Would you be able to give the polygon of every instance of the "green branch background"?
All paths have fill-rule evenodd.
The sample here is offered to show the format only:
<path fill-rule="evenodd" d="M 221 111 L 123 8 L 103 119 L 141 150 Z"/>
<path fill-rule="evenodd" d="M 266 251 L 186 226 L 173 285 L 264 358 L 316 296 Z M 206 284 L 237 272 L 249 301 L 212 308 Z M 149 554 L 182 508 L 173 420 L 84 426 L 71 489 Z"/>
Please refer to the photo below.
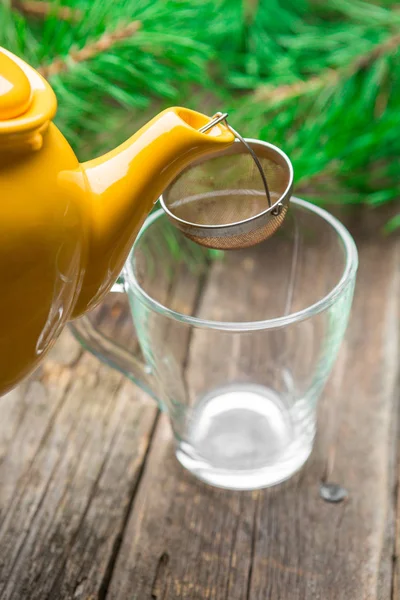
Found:
<path fill-rule="evenodd" d="M 258 137 L 275 143 L 287 152 L 293 161 L 296 177 L 296 192 L 316 202 L 377 205 L 400 202 L 400 6 L 389 0 L 367 2 L 359 0 L 134 0 L 66 0 L 54 2 L 0 0 L 0 44 L 23 57 L 39 69 L 49 79 L 59 99 L 57 122 L 82 160 L 113 147 L 162 108 L 174 104 L 184 105 L 211 114 L 217 110 L 229 111 L 231 123 L 247 137 Z M 390 231 L 400 225 L 400 213 L 387 224 Z"/>

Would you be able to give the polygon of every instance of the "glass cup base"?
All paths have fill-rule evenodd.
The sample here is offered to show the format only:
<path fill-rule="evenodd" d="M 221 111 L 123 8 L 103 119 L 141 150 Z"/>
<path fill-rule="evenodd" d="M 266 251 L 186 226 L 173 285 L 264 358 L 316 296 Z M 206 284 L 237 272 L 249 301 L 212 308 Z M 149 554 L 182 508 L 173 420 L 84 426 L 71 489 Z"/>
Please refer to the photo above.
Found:
<path fill-rule="evenodd" d="M 315 428 L 313 416 L 305 419 L 304 409 L 306 404 L 301 401 L 296 402 L 289 412 L 286 402 L 275 391 L 260 385 L 239 383 L 219 388 L 209 393 L 198 402 L 190 423 L 184 440 L 179 443 L 176 453 L 179 462 L 196 477 L 213 486 L 234 490 L 251 490 L 273 486 L 289 478 L 302 467 L 312 451 Z"/>

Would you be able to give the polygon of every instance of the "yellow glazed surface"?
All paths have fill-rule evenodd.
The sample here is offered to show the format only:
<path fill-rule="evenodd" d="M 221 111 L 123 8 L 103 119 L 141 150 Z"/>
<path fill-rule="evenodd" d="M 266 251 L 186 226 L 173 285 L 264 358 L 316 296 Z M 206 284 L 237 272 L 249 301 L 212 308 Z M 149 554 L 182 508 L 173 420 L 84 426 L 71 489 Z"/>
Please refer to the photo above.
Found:
<path fill-rule="evenodd" d="M 28 78 L 22 69 L 9 57 L 3 54 L 2 58 L 0 78 L 0 119 L 11 119 L 27 111 L 32 101 L 32 92 L 30 83 Z"/>
<path fill-rule="evenodd" d="M 50 87 L 39 74 L 17 57 L 0 47 L 0 221 L 1 225 L 0 248 L 0 394 L 5 393 L 34 369 L 56 339 L 66 322 L 90 309 L 104 297 L 118 276 L 137 234 L 154 203 L 167 185 L 183 168 L 196 158 L 213 152 L 234 142 L 233 135 L 221 124 L 206 134 L 197 131 L 210 117 L 182 108 L 171 108 L 163 111 L 123 144 L 102 157 L 80 164 L 65 138 L 51 121 L 56 111 L 56 99 Z"/>

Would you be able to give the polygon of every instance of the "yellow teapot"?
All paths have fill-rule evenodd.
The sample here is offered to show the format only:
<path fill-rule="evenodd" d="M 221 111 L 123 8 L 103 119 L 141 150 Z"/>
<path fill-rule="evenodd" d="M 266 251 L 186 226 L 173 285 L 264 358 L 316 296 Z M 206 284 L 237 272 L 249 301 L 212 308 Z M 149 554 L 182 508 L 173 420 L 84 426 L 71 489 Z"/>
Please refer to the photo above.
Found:
<path fill-rule="evenodd" d="M 205 115 L 181 107 L 164 110 L 123 144 L 102 157 L 80 164 L 67 141 L 51 121 L 56 112 L 56 98 L 51 88 L 38 72 L 4 48 L 0 48 L 0 280 L 0 395 L 8 391 L 35 368 L 56 339 L 67 321 L 80 316 L 100 302 L 117 278 L 138 232 L 156 200 L 174 177 L 193 160 L 216 151 L 233 143 L 234 135 L 220 123 L 205 133 L 197 131 L 211 120 Z"/>

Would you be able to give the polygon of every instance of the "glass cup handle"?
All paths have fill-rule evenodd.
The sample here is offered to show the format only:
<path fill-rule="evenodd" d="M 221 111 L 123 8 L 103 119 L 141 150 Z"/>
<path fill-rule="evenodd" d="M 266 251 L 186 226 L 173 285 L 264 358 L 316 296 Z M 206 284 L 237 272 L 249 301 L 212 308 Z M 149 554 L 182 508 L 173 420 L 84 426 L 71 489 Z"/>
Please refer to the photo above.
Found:
<path fill-rule="evenodd" d="M 105 363 L 123 374 L 138 385 L 156 400 L 157 398 L 154 389 L 153 375 L 149 366 L 137 356 L 118 344 L 98 330 L 93 324 L 86 314 L 78 319 L 69 323 L 69 326 L 74 336 L 84 348 Z M 121 276 L 111 289 L 111 293 L 125 293 L 125 287 L 124 280 Z"/>

